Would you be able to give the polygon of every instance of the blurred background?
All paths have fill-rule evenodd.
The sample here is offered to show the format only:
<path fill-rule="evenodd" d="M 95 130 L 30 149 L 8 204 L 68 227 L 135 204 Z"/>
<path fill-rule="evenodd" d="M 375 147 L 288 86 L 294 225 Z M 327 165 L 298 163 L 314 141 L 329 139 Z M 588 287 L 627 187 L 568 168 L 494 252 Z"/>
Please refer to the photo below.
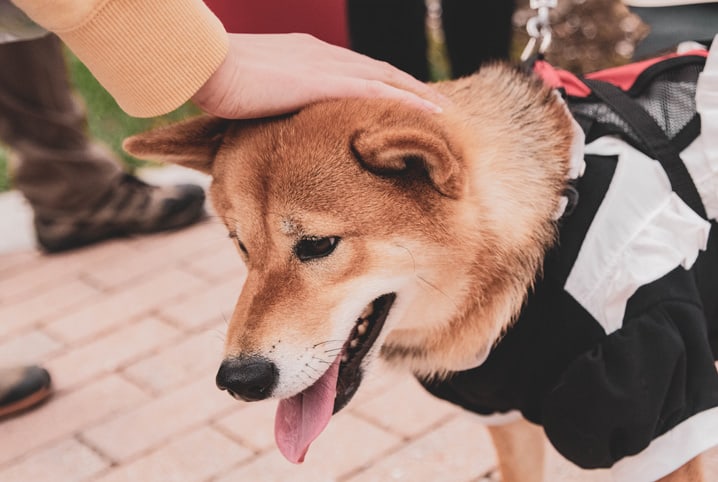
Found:
<path fill-rule="evenodd" d="M 577 72 L 585 72 L 626 62 L 630 59 L 639 40 L 647 34 L 648 28 L 618 0 L 560 0 L 551 17 L 555 39 L 548 53 L 548 60 L 558 66 Z M 276 32 L 307 31 L 325 40 L 345 46 L 349 43 L 345 15 L 346 9 L 343 2 L 332 0 L 304 0 L 300 2 L 280 2 L 283 15 L 275 15 L 279 3 L 270 1 L 263 2 L 209 0 L 209 4 L 232 32 Z M 105 143 L 114 151 L 131 173 L 146 164 L 124 153 L 121 148 L 122 139 L 132 134 L 198 113 L 192 105 L 187 105 L 166 116 L 152 119 L 137 119 L 126 116 L 86 69 L 71 53 L 67 52 L 72 81 L 88 112 L 88 127 L 93 137 Z M 427 51 L 431 80 L 440 80 L 451 77 L 451 67 L 445 48 L 441 19 L 441 3 L 437 0 L 427 0 Z M 517 0 L 513 17 L 513 36 L 511 46 L 511 58 L 517 59 L 527 40 L 525 29 L 526 22 L 535 13 L 528 7 L 528 0 Z M 0 145 L 0 192 L 11 188 L 7 148 Z"/>

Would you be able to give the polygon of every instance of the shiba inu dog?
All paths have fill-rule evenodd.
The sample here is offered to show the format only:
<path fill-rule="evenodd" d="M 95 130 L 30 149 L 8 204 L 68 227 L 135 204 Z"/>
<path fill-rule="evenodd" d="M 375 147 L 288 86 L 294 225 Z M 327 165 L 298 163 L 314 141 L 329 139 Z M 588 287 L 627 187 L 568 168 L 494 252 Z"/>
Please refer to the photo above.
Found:
<path fill-rule="evenodd" d="M 431 392 L 482 414 L 516 411 L 524 415 L 502 425 L 490 425 L 504 482 L 542 481 L 542 424 L 558 450 L 585 467 L 618 465 L 624 480 L 702 481 L 697 455 L 718 441 L 702 435 L 668 463 L 647 470 L 628 467 L 642 452 L 661 457 L 669 434 L 700 416 L 701 425 L 714 426 L 718 399 L 712 353 L 704 335 L 700 363 L 682 352 L 666 368 L 668 377 L 644 375 L 633 362 L 641 350 L 614 346 L 647 330 L 651 346 L 671 353 L 659 356 L 672 360 L 672 340 L 692 354 L 691 344 L 655 328 L 647 322 L 666 295 L 648 292 L 686 283 L 693 289 L 670 296 L 678 305 L 660 307 L 661 323 L 686 305 L 688 315 L 709 321 L 698 326 L 717 325 L 715 301 L 708 300 L 706 282 L 718 269 L 714 222 L 698 216 L 673 195 L 659 165 L 633 181 L 643 186 L 657 184 L 650 201 L 616 201 L 627 211 L 646 212 L 656 222 L 654 231 L 673 232 L 662 220 L 685 219 L 679 235 L 690 239 L 669 252 L 680 251 L 680 256 L 648 260 L 654 272 L 631 289 L 621 303 L 615 295 L 606 319 L 575 286 L 582 280 L 577 266 L 612 267 L 610 286 L 621 285 L 613 266 L 628 266 L 648 236 L 629 227 L 618 222 L 614 234 L 627 261 L 601 262 L 602 248 L 585 254 L 593 226 L 621 216 L 605 214 L 604 204 L 614 202 L 625 164 L 635 170 L 644 164 L 622 158 L 636 153 L 628 144 L 599 144 L 584 164 L 583 136 L 560 97 L 541 81 L 514 68 L 497 63 L 468 78 L 435 85 L 451 101 L 440 115 L 422 112 L 392 101 L 345 99 L 317 103 L 288 116 L 248 121 L 232 121 L 204 116 L 127 139 L 125 149 L 138 157 L 174 162 L 212 175 L 211 198 L 249 272 L 227 330 L 225 359 L 217 375 L 218 385 L 240 400 L 279 399 L 275 431 L 279 448 L 289 460 L 301 463 L 311 443 L 359 389 L 363 377 L 378 356 L 417 375 Z M 658 391 L 672 400 L 688 389 L 663 388 L 660 379 L 678 380 L 685 364 L 700 364 L 712 392 L 694 412 L 675 408 L 661 398 L 645 429 L 638 400 L 650 399 Z M 598 398 L 597 425 L 610 427 L 605 441 L 580 425 L 587 416 L 565 411 Z M 568 186 L 575 186 L 580 198 L 572 215 L 564 211 Z M 553 265 L 562 267 L 564 249 L 570 259 L 565 275 L 555 282 Z M 631 371 L 638 372 L 638 382 L 626 381 L 626 397 L 617 379 Z M 572 333 L 581 324 L 590 334 L 568 342 L 562 333 Z M 594 397 L 593 386 L 616 386 L 605 398 Z M 613 370 L 613 358 L 629 359 L 629 368 Z M 660 237 L 657 245 L 673 246 L 673 239 Z M 603 179 L 594 194 L 591 178 Z M 622 189 L 630 197 L 644 188 Z M 615 428 L 606 418 L 627 421 Z M 630 394 L 634 386 L 643 389 L 639 397 Z M 572 375 L 585 364 L 588 374 Z M 575 227 L 581 236 L 563 235 Z M 554 335 L 541 322 L 560 330 Z M 632 434 L 645 432 L 636 442 Z"/>

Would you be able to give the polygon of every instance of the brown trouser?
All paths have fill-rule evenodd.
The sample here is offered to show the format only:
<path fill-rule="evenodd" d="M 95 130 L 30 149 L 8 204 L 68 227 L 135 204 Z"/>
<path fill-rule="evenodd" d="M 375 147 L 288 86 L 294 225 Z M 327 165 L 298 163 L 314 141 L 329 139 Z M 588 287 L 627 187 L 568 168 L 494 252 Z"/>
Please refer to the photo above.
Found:
<path fill-rule="evenodd" d="M 88 140 L 84 111 L 73 97 L 59 40 L 52 35 L 40 39 L 0 44 L 0 140 L 13 150 L 13 186 L 23 193 L 38 215 L 80 210 L 91 206 L 116 183 L 122 171 L 107 150 Z"/>

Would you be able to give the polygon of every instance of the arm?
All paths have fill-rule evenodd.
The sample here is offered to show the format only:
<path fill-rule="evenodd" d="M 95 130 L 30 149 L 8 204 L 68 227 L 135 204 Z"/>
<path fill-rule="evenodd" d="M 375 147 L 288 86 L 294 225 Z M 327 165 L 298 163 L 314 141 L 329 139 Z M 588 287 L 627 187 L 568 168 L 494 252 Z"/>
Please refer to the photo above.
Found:
<path fill-rule="evenodd" d="M 229 118 L 259 117 L 292 111 L 317 100 L 339 97 L 384 97 L 406 101 L 418 107 L 436 111 L 438 107 L 424 99 L 441 100 L 433 90 L 399 70 L 351 51 L 322 42 L 308 35 L 228 35 L 219 21 L 201 0 L 13 0 L 37 23 L 56 33 L 87 66 L 127 113 L 141 117 L 155 116 L 172 110 L 193 97 L 206 112 Z"/>
<path fill-rule="evenodd" d="M 228 39 L 222 25 L 201 0 L 74 0 L 12 0 L 39 24 L 57 34 L 63 41 L 86 65 L 126 112 L 137 117 L 147 117 L 166 113 L 178 107 L 192 96 L 222 64 L 227 53 Z"/>

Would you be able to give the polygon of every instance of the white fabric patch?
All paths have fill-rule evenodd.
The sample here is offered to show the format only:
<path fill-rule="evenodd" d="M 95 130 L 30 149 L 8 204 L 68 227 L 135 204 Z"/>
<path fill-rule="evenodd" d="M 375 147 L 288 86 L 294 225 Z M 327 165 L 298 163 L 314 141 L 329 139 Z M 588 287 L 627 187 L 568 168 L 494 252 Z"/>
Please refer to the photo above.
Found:
<path fill-rule="evenodd" d="M 564 288 L 602 325 L 608 335 L 621 327 L 627 301 L 640 286 L 655 281 L 678 266 L 690 268 L 701 250 L 705 249 L 711 225 L 688 207 L 671 189 L 669 180 L 659 163 L 616 138 L 604 137 L 586 146 L 586 154 L 618 155 L 618 163 L 612 182 L 588 232 Z"/>
<path fill-rule="evenodd" d="M 718 445 L 718 406 L 699 413 L 686 420 L 659 437 L 653 440 L 647 448 L 636 455 L 623 458 L 610 469 L 614 482 L 652 482 L 674 471 L 695 457 L 712 447 Z"/>
<path fill-rule="evenodd" d="M 700 75 L 697 84 L 696 99 L 697 110 L 701 117 L 701 134 L 680 154 L 690 174 L 703 201 L 709 219 L 718 219 L 718 42 L 718 36 L 716 36 L 704 69 Z"/>

